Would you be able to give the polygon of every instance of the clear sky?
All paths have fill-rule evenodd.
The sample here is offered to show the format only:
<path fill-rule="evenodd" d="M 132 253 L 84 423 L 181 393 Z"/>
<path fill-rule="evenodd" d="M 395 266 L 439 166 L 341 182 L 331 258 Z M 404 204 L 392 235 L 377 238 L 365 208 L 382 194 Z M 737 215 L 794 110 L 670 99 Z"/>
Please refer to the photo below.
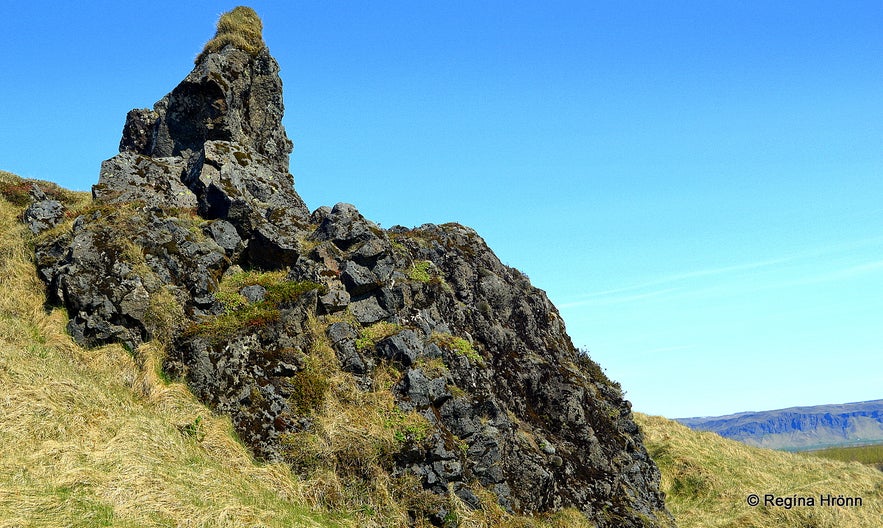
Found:
<path fill-rule="evenodd" d="M 636 410 L 678 417 L 883 398 L 883 3 L 876 1 L 478 1 L 314 2 L 251 2 L 264 21 L 264 38 L 282 67 L 287 130 L 295 145 L 291 166 L 297 189 L 311 209 L 345 200 L 385 227 L 454 221 L 475 227 L 505 263 L 523 270 L 558 306 L 576 345 L 587 349 L 625 389 Z M 64 2 L 33 0 L 0 4 L 0 42 L 4 51 L 0 98 L 0 169 L 84 190 L 97 181 L 99 162 L 115 154 L 127 110 L 151 106 L 186 76 L 220 14 L 237 4 L 220 1 Z"/>

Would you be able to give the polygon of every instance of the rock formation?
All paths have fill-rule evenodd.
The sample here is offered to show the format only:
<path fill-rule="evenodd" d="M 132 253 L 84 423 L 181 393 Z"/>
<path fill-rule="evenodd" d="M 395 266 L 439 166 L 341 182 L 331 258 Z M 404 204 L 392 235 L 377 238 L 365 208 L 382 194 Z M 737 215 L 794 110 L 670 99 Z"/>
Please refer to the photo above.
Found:
<path fill-rule="evenodd" d="M 396 442 L 373 452 L 374 462 L 394 477 L 411 478 L 438 500 L 414 511 L 436 523 L 444 522 L 449 491 L 471 508 L 480 508 L 488 495 L 510 512 L 531 514 L 575 506 L 601 527 L 669 526 L 672 522 L 659 489 L 659 472 L 646 451 L 626 399 L 595 363 L 574 348 L 556 308 L 521 272 L 502 264 L 475 231 L 455 223 L 383 230 L 346 203 L 309 212 L 294 188 L 287 164 L 292 145 L 282 126 L 282 88 L 277 65 L 265 45 L 245 50 L 228 43 L 202 55 L 193 71 L 152 109 L 132 110 L 127 116 L 118 155 L 102 163 L 93 206 L 78 216 L 69 231 L 40 239 L 36 251 L 39 272 L 48 285 L 49 301 L 67 308 L 71 335 L 86 346 L 118 341 L 133 349 L 149 339 L 159 339 L 167 346 L 166 372 L 185 380 L 196 395 L 219 412 L 229 413 L 239 434 L 260 458 L 287 461 L 299 472 L 311 467 L 305 453 L 329 401 L 362 401 L 358 395 L 337 395 L 347 383 L 366 394 L 388 394 L 392 406 L 378 411 Z M 367 458 L 356 455 L 337 465 L 352 478 L 370 479 Z"/>

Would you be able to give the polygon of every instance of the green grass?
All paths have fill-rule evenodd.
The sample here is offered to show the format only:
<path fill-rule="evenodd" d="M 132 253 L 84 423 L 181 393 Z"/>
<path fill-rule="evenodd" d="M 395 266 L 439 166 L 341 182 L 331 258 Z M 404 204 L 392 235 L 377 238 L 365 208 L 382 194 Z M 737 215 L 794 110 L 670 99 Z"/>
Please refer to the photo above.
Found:
<path fill-rule="evenodd" d="M 453 292 L 450 286 L 445 280 L 440 271 L 431 261 L 425 260 L 415 260 L 406 273 L 407 277 L 411 280 L 425 284 L 432 284 L 440 287 L 449 292 Z"/>
<path fill-rule="evenodd" d="M 803 454 L 822 458 L 847 462 L 857 462 L 868 465 L 873 465 L 883 469 L 883 444 L 841 447 L 835 447 L 812 451 L 803 452 Z"/>
<path fill-rule="evenodd" d="M 379 341 L 396 334 L 403 330 L 403 327 L 397 324 L 381 321 L 368 326 L 361 328 L 359 336 L 356 340 L 356 347 L 360 350 L 369 350 L 374 348 Z"/>
<path fill-rule="evenodd" d="M 883 472 L 855 463 L 846 463 L 799 454 L 752 447 L 709 432 L 694 431 L 674 421 L 635 413 L 635 418 L 645 437 L 645 445 L 662 472 L 662 488 L 667 496 L 666 503 L 681 528 L 703 527 L 742 528 L 792 527 L 797 528 L 880 528 L 883 517 Z M 863 506 L 848 508 L 813 506 L 790 508 L 760 505 L 753 508 L 746 503 L 751 493 L 760 495 L 771 494 L 779 497 L 814 496 L 817 503 L 820 493 L 863 498 Z"/>
<path fill-rule="evenodd" d="M 444 349 L 454 352 L 456 355 L 468 358 L 472 362 L 482 366 L 485 364 L 484 360 L 469 341 L 463 338 L 440 332 L 433 332 L 431 339 L 435 344 Z"/>
<path fill-rule="evenodd" d="M 190 336 L 196 336 L 204 338 L 215 344 L 223 342 L 228 340 L 244 328 L 264 326 L 278 321 L 280 317 L 280 312 L 278 308 L 261 301 L 260 303 L 242 305 L 219 315 L 205 318 L 186 329 L 186 334 Z"/>
<path fill-rule="evenodd" d="M 430 261 L 423 260 L 419 260 L 414 262 L 408 272 L 407 276 L 412 280 L 423 283 L 427 283 L 432 279 L 429 271 L 432 264 Z"/>
<path fill-rule="evenodd" d="M 280 310 L 287 304 L 294 302 L 305 293 L 314 290 L 323 291 L 324 286 L 310 281 L 297 282 L 285 280 L 285 270 L 268 272 L 246 271 L 232 274 L 223 278 L 214 297 L 225 306 L 225 312 L 219 315 L 206 317 L 186 329 L 187 335 L 203 337 L 216 344 L 226 341 L 243 328 L 262 326 L 278 321 L 281 315 Z M 264 299 L 258 302 L 250 303 L 239 292 L 244 286 L 261 285 L 266 291 Z"/>

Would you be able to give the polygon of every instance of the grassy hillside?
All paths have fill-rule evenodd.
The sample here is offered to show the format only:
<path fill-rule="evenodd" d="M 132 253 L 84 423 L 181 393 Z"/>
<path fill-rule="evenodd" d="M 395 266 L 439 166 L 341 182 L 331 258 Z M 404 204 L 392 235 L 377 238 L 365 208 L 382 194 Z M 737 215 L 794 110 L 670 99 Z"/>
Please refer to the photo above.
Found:
<path fill-rule="evenodd" d="M 142 347 L 134 357 L 117 345 L 88 350 L 76 346 L 65 333 L 66 315 L 60 309 L 47 314 L 43 307 L 43 286 L 34 271 L 30 232 L 17 221 L 22 207 L 0 198 L 0 392 L 0 527 L 191 526 L 195 527 L 250 526 L 332 526 L 353 524 L 312 511 L 303 497 L 308 493 L 304 483 L 293 479 L 285 466 L 254 464 L 246 449 L 235 440 L 229 420 L 216 416 L 199 404 L 182 384 L 164 382 L 158 374 L 159 350 L 154 346 Z M 29 187 L 8 173 L 0 173 L 0 193 L 12 199 Z M 87 193 L 67 193 L 62 196 L 73 208 L 89 202 Z"/>
<path fill-rule="evenodd" d="M 751 447 L 709 432 L 697 432 L 671 420 L 637 414 L 635 419 L 644 432 L 648 450 L 663 472 L 662 486 L 667 495 L 667 504 L 681 528 L 702 527 L 767 528 L 771 527 L 832 528 L 857 527 L 878 528 L 883 525 L 883 473 L 869 466 L 821 459 L 802 453 L 789 453 Z M 765 494 L 771 494 L 782 499 L 798 497 L 813 497 L 816 505 L 787 507 L 763 504 Z M 820 505 L 819 494 L 862 498 L 862 506 L 842 507 Z M 758 494 L 762 503 L 758 506 L 749 506 L 746 501 L 750 494 Z"/>
<path fill-rule="evenodd" d="M 27 200 L 28 183 L 0 170 L 0 476 L 0 527 L 194 527 L 405 526 L 409 523 L 403 501 L 368 490 L 348 489 L 331 468 L 300 478 L 283 465 L 256 463 L 235 437 L 228 419 L 218 416 L 196 401 L 184 385 L 165 380 L 159 369 L 163 351 L 155 342 L 130 353 L 115 345 L 89 350 L 76 346 L 65 333 L 66 316 L 61 309 L 47 313 L 43 307 L 43 288 L 32 263 L 33 235 L 17 220 Z M 649 449 L 661 467 L 669 505 L 682 527 L 705 526 L 877 527 L 883 525 L 883 474 L 864 466 L 751 448 L 707 433 L 697 433 L 668 420 L 638 415 Z M 863 497 L 862 508 L 749 508 L 744 500 L 751 492 L 787 495 L 825 492 Z M 455 511 L 461 527 L 587 526 L 582 515 L 569 510 L 544 519 L 512 517 L 493 507 L 481 512 Z M 75 210 L 88 206 L 90 196 L 45 185 L 43 189 Z M 337 423 L 334 442 L 369 433 Z M 359 504 L 350 498 L 361 493 Z"/>
<path fill-rule="evenodd" d="M 410 497 L 390 496 L 384 487 L 353 487 L 333 465 L 334 457 L 326 457 L 330 464 L 301 477 L 292 473 L 287 465 L 257 463 L 237 439 L 228 418 L 215 415 L 195 399 L 184 384 L 167 380 L 160 368 L 164 352 L 158 343 L 149 343 L 130 353 L 117 345 L 88 350 L 77 346 L 65 332 L 66 314 L 60 308 L 47 313 L 43 306 L 44 288 L 33 265 L 33 236 L 19 221 L 31 183 L 0 170 L 0 472 L 0 527 L 267 527 L 389 527 L 413 525 L 406 512 L 419 494 Z M 583 515 L 571 509 L 546 517 L 527 518 L 505 514 L 489 497 L 485 511 L 471 511 L 455 499 L 450 517 L 464 527 L 554 527 L 589 526 Z M 304 457 L 351 450 L 385 441 L 391 430 L 372 431 L 341 423 L 339 409 L 327 409 L 327 445 L 302 445 Z M 55 233 L 69 228 L 77 211 L 90 206 L 88 193 L 73 193 L 41 181 L 43 192 L 64 202 L 70 212 L 66 224 L 52 229 Z M 368 392 L 363 398 L 369 402 L 383 395 Z M 361 408 L 361 415 L 374 416 L 372 408 Z M 377 476 L 381 484 L 390 477 Z"/>
<path fill-rule="evenodd" d="M 843 461 L 847 462 L 854 461 L 867 465 L 872 465 L 883 471 L 883 444 L 868 445 L 843 447 L 836 447 L 806 452 L 805 454 L 829 459 Z"/>

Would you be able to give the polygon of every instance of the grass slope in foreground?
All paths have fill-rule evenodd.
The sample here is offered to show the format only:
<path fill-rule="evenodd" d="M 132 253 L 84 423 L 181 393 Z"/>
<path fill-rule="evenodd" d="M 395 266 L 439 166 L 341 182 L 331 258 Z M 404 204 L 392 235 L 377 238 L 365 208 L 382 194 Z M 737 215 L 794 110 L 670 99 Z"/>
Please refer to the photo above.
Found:
<path fill-rule="evenodd" d="M 636 413 L 635 418 L 645 435 L 645 445 L 662 472 L 662 488 L 666 495 L 666 503 L 681 528 L 701 527 L 766 528 L 776 527 L 814 528 L 883 527 L 883 473 L 869 466 L 821 459 L 804 453 L 791 453 L 751 447 L 736 441 L 725 439 L 714 433 L 694 431 L 674 421 Z M 763 506 L 763 498 L 766 493 L 783 498 L 814 497 L 816 505 L 787 508 L 783 506 Z M 819 496 L 828 494 L 862 498 L 862 506 L 842 507 L 819 505 Z M 749 494 L 757 494 L 761 500 L 760 506 L 752 507 L 747 504 Z"/>
<path fill-rule="evenodd" d="M 410 526 L 407 502 L 368 489 L 347 489 L 331 465 L 306 477 L 294 475 L 286 464 L 257 464 L 236 437 L 228 417 L 218 416 L 197 401 L 184 384 L 166 380 L 161 370 L 163 351 L 161 344 L 153 341 L 130 353 L 117 344 L 89 350 L 77 346 L 65 332 L 66 313 L 58 308 L 48 314 L 44 308 L 45 291 L 33 265 L 33 236 L 18 219 L 29 201 L 30 182 L 0 170 L 0 528 L 113 527 L 347 527 L 369 528 Z M 454 514 L 463 528 L 481 527 L 556 528 L 590 526 L 585 517 L 573 509 L 545 516 L 527 517 L 509 515 L 496 506 L 473 512 L 456 501 Z M 39 182 L 45 194 L 64 202 L 70 212 L 66 221 L 42 236 L 70 228 L 75 215 L 91 206 L 89 194 L 67 191 L 47 182 Z M 351 427 L 348 435 L 340 432 L 331 439 L 340 443 L 356 435 L 362 444 L 379 441 L 371 431 Z M 359 498 L 359 503 L 341 501 L 343 496 Z M 377 409 L 362 409 L 363 414 L 377 414 Z"/>
<path fill-rule="evenodd" d="M 293 479 L 285 466 L 254 464 L 247 450 L 235 440 L 229 420 L 213 415 L 192 396 L 183 384 L 165 382 L 160 378 L 158 346 L 150 344 L 133 356 L 117 345 L 88 350 L 76 346 L 65 332 L 66 314 L 60 309 L 47 314 L 43 307 L 43 285 L 35 273 L 30 233 L 17 219 L 23 208 L 6 200 L 31 186 L 0 170 L 0 313 L 0 527 L 129 527 L 338 526 L 334 518 L 312 511 L 301 498 L 307 494 L 305 484 Z M 69 208 L 89 204 L 89 194 L 58 190 Z"/>

